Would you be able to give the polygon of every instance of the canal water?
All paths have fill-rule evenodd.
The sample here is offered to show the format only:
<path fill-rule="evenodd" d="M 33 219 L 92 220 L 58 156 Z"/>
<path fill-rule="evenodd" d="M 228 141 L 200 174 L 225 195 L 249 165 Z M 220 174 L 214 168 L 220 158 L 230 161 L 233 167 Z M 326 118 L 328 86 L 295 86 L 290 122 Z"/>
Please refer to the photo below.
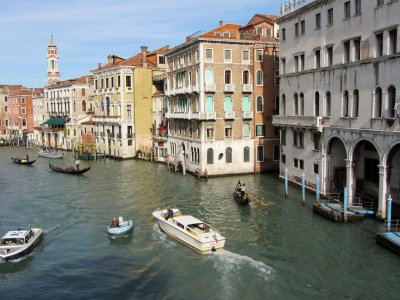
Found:
<path fill-rule="evenodd" d="M 122 161 L 106 160 L 89 162 L 91 170 L 80 177 L 57 173 L 48 168 L 49 159 L 37 157 L 35 149 L 0 147 L 0 231 L 2 235 L 10 228 L 23 226 L 42 227 L 46 233 L 43 242 L 32 254 L 16 262 L 0 264 L 0 299 L 398 299 L 400 292 L 399 278 L 400 258 L 375 243 L 375 233 L 383 228 L 383 224 L 370 219 L 350 224 L 337 224 L 312 213 L 313 194 L 307 195 L 306 206 L 301 206 L 301 191 L 291 186 L 288 199 L 284 198 L 284 187 L 275 174 L 237 176 L 196 180 L 193 176 L 168 172 L 165 165 L 133 160 Z M 202 256 L 165 235 L 155 223 L 151 212 L 169 205 L 199 218 L 219 229 L 226 238 L 225 251 Z M 113 240 L 108 238 L 106 228 L 113 217 L 121 215 L 134 221 L 134 233 L 125 238 Z M 232 191 L 238 180 L 245 182 L 249 192 L 268 202 L 267 208 L 252 203 L 247 207 L 237 206 L 232 197 Z M 9 157 L 27 155 L 38 160 L 30 167 L 14 164 Z M 69 152 L 63 160 L 51 160 L 53 164 L 64 165 L 73 164 L 73 155 Z"/>

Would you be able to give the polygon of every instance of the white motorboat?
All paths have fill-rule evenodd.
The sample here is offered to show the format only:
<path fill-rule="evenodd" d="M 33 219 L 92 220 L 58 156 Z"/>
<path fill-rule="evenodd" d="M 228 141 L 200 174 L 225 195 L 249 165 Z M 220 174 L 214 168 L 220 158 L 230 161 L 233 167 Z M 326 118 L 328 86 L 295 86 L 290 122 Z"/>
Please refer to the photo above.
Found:
<path fill-rule="evenodd" d="M 64 153 L 63 152 L 59 152 L 53 149 L 43 149 L 38 152 L 38 156 L 48 158 L 55 158 L 53 159 L 63 158 Z"/>
<path fill-rule="evenodd" d="M 28 254 L 39 244 L 42 239 L 43 235 L 42 229 L 38 228 L 19 228 L 8 231 L 2 238 L 0 245 L 0 260 L 7 261 L 19 258 Z"/>
<path fill-rule="evenodd" d="M 154 211 L 152 214 L 157 220 L 160 227 L 163 231 L 173 238 L 183 243 L 197 251 L 203 254 L 211 253 L 211 252 L 223 249 L 225 242 L 225 238 L 215 229 L 209 225 L 194 217 L 189 215 L 184 215 L 177 209 L 163 209 L 165 210 Z"/>

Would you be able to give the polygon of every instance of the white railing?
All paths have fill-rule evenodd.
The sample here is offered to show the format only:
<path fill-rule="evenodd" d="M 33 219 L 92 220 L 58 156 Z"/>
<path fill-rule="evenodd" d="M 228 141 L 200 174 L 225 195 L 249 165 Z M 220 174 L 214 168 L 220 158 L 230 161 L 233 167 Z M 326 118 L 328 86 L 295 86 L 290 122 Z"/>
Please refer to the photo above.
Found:
<path fill-rule="evenodd" d="M 205 86 L 205 91 L 208 92 L 215 92 L 215 85 L 213 82 L 212 84 L 206 83 Z"/>
<path fill-rule="evenodd" d="M 235 112 L 233 111 L 227 112 L 229 111 L 225 111 L 225 119 L 234 119 L 235 117 Z"/>
<path fill-rule="evenodd" d="M 234 92 L 234 84 L 224 84 L 224 91 L 227 92 Z"/>
<path fill-rule="evenodd" d="M 249 111 L 243 111 L 242 114 L 243 119 L 252 119 L 253 117 L 253 112 Z"/>
<path fill-rule="evenodd" d="M 252 92 L 252 85 L 250 84 L 243 84 L 242 87 L 242 92 Z"/>

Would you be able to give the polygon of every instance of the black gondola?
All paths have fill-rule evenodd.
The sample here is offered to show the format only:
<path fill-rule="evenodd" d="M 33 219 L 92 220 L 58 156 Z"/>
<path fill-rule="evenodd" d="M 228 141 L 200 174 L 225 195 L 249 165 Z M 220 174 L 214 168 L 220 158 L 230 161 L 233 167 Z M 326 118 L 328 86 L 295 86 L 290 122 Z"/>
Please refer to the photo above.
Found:
<path fill-rule="evenodd" d="M 13 162 L 21 165 L 31 165 L 37 160 L 30 160 L 30 161 L 26 159 L 22 159 L 17 157 L 12 157 Z"/>
<path fill-rule="evenodd" d="M 49 167 L 53 170 L 57 172 L 69 174 L 82 174 L 90 170 L 90 167 L 84 168 L 79 170 L 71 166 L 63 168 L 61 167 L 54 166 L 49 163 Z"/>
<path fill-rule="evenodd" d="M 250 200 L 249 194 L 245 192 L 243 198 L 242 196 L 241 189 L 241 185 L 240 180 L 235 187 L 233 192 L 233 196 L 236 201 L 241 205 L 245 205 L 249 204 Z"/>

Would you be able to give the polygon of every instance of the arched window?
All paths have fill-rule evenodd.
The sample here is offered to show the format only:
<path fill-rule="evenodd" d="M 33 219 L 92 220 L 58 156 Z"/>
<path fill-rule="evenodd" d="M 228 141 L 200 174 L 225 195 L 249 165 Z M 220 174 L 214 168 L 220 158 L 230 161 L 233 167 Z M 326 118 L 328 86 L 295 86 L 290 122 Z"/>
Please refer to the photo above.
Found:
<path fill-rule="evenodd" d="M 231 76 L 232 78 L 231 70 L 227 69 L 226 69 L 224 73 L 224 76 L 225 84 L 231 84 L 232 79 Z"/>
<path fill-rule="evenodd" d="M 244 163 L 245 162 L 250 162 L 250 148 L 246 146 L 243 151 L 244 151 L 243 154 Z"/>
<path fill-rule="evenodd" d="M 348 112 L 349 96 L 347 89 L 345 92 L 344 90 L 342 105 L 342 117 L 348 117 Z"/>
<path fill-rule="evenodd" d="M 395 108 L 394 110 L 395 104 L 396 90 L 394 86 L 389 86 L 388 91 L 387 112 L 388 111 L 387 117 L 390 118 L 394 118 L 395 116 Z"/>
<path fill-rule="evenodd" d="M 213 133 L 214 129 L 213 125 L 208 125 L 207 128 L 207 133 L 206 131 L 207 135 L 207 139 L 213 139 Z"/>
<path fill-rule="evenodd" d="M 106 115 L 109 116 L 110 114 L 110 99 L 108 96 L 106 99 Z"/>
<path fill-rule="evenodd" d="M 274 110 L 273 114 L 275 115 L 279 115 L 279 97 L 278 95 L 275 99 L 274 106 Z"/>
<path fill-rule="evenodd" d="M 213 153 L 213 149 L 211 148 L 210 147 L 207 151 L 207 164 L 213 164 L 214 157 Z"/>
<path fill-rule="evenodd" d="M 263 101 L 263 97 L 259 96 L 257 98 L 257 102 L 256 106 L 257 112 L 263 112 L 264 110 Z"/>
<path fill-rule="evenodd" d="M 214 83 L 214 79 L 213 70 L 209 68 L 207 69 L 206 70 L 205 76 L 206 74 L 205 82 L 207 85 L 212 84 Z"/>
<path fill-rule="evenodd" d="M 250 100 L 248 96 L 244 96 L 242 102 L 242 106 L 243 112 L 249 112 L 250 110 Z"/>
<path fill-rule="evenodd" d="M 304 94 L 302 93 L 300 93 L 300 110 L 299 114 L 301 115 L 304 115 Z"/>
<path fill-rule="evenodd" d="M 281 99 L 282 97 L 281 103 L 282 115 L 286 115 L 286 99 L 285 94 L 282 94 L 282 95 Z"/>
<path fill-rule="evenodd" d="M 375 90 L 375 94 L 374 109 L 374 113 L 373 117 L 376 118 L 382 118 L 382 99 L 383 101 L 382 93 L 382 89 L 379 87 L 378 86 Z"/>
<path fill-rule="evenodd" d="M 358 117 L 359 111 L 359 92 L 356 88 L 356 90 L 354 90 L 353 94 L 352 111 L 352 117 Z"/>
<path fill-rule="evenodd" d="M 320 104 L 319 106 L 320 101 L 319 92 L 316 92 L 314 98 L 315 103 L 314 106 L 315 112 L 315 116 L 319 116 L 319 108 Z"/>
<path fill-rule="evenodd" d="M 196 80 L 195 78 L 196 82 L 194 83 L 199 84 L 200 80 L 199 70 L 197 67 L 196 72 Z"/>
<path fill-rule="evenodd" d="M 226 148 L 225 156 L 226 158 L 226 163 L 232 163 L 232 148 L 228 147 L 229 148 Z"/>
<path fill-rule="evenodd" d="M 325 107 L 325 116 L 330 116 L 331 112 L 331 93 L 328 91 L 327 93 L 326 91 Z"/>
<path fill-rule="evenodd" d="M 86 101 L 84 100 L 82 100 L 82 111 L 85 112 L 86 110 Z"/>
<path fill-rule="evenodd" d="M 227 112 L 232 112 L 232 100 L 230 96 L 226 96 L 224 100 L 224 111 Z"/>
<path fill-rule="evenodd" d="M 206 101 L 206 112 L 212 112 L 214 111 L 213 107 L 214 109 L 213 97 L 211 96 L 207 96 Z"/>
<path fill-rule="evenodd" d="M 250 137 L 250 124 L 246 123 L 244 124 L 243 125 L 243 136 L 246 137 Z"/>
<path fill-rule="evenodd" d="M 250 84 L 250 74 L 248 70 L 244 70 L 243 72 L 243 76 L 242 81 L 243 79 L 243 84 Z"/>
<path fill-rule="evenodd" d="M 256 73 L 256 85 L 263 85 L 263 71 L 261 70 L 257 70 Z"/>
<path fill-rule="evenodd" d="M 298 95 L 296 92 L 294 95 L 294 115 L 298 115 L 299 113 L 299 104 Z"/>

